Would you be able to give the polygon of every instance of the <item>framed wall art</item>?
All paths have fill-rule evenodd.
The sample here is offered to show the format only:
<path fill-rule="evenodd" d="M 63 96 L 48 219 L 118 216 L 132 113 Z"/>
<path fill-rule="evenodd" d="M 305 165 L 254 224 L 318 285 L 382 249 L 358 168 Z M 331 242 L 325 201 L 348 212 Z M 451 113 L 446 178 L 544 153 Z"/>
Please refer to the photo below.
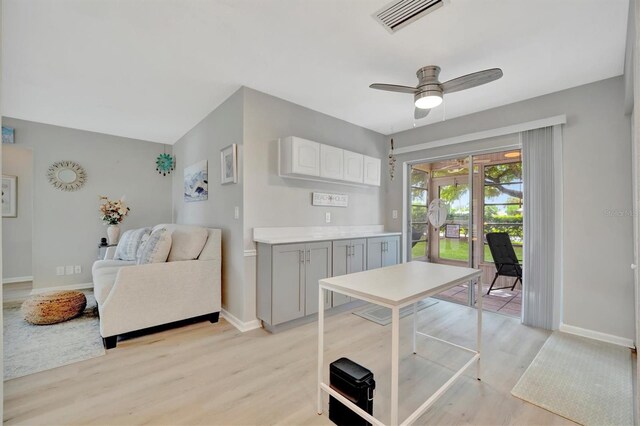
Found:
<path fill-rule="evenodd" d="M 237 144 L 233 144 L 226 147 L 221 150 L 221 184 L 237 183 Z"/>
<path fill-rule="evenodd" d="M 204 201 L 208 199 L 208 163 L 206 159 L 184 168 L 184 200 L 187 202 L 191 202 Z"/>

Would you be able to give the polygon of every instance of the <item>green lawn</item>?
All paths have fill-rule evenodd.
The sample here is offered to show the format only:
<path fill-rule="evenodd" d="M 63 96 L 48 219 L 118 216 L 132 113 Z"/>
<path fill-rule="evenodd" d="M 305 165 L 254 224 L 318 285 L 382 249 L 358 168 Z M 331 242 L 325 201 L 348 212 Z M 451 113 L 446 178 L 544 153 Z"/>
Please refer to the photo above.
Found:
<path fill-rule="evenodd" d="M 440 239 L 440 257 L 445 259 L 456 260 L 460 260 L 464 261 L 468 260 L 468 241 L 461 239 L 444 239 Z M 415 245 L 412 249 L 412 256 L 413 258 L 425 256 L 426 242 L 422 241 Z M 493 260 L 488 245 L 484 245 L 484 260 L 491 263 Z M 523 253 L 522 246 L 514 246 L 514 249 L 518 258 L 522 260 Z"/>

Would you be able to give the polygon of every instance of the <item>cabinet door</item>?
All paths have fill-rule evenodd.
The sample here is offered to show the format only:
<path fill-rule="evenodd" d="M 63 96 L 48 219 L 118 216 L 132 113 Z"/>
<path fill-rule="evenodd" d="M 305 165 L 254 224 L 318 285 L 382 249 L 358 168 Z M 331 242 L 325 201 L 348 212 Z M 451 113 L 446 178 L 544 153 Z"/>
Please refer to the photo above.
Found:
<path fill-rule="evenodd" d="M 339 240 L 333 242 L 333 251 L 332 255 L 333 261 L 333 267 L 332 276 L 338 276 L 347 274 L 349 270 L 349 266 L 348 266 L 350 259 L 351 241 L 347 240 Z M 352 298 L 341 294 L 332 292 L 332 306 L 337 306 L 349 302 Z"/>
<path fill-rule="evenodd" d="M 378 268 L 383 266 L 382 261 L 382 255 L 383 243 L 385 239 L 382 237 L 377 237 L 373 238 L 368 238 L 367 241 L 367 257 L 366 255 L 367 269 L 369 270 Z"/>
<path fill-rule="evenodd" d="M 367 269 L 366 258 L 366 239 L 359 239 L 357 240 L 352 240 L 351 243 L 352 248 L 351 253 L 350 259 L 348 267 L 348 273 L 352 273 L 364 271 Z"/>
<path fill-rule="evenodd" d="M 386 237 L 383 243 L 382 252 L 382 266 L 387 266 L 394 265 L 399 263 L 399 237 Z"/>
<path fill-rule="evenodd" d="M 304 254 L 305 244 L 291 244 L 289 245 L 279 245 L 273 246 L 272 293 L 272 320 L 274 325 L 298 318 L 304 316 L 305 301 L 304 298 Z"/>
<path fill-rule="evenodd" d="M 363 183 L 363 156 L 364 155 L 344 150 L 343 154 L 344 162 L 344 180 L 352 182 Z"/>
<path fill-rule="evenodd" d="M 320 176 L 325 178 L 342 180 L 344 177 L 343 168 L 344 166 L 343 153 L 342 149 L 326 145 L 320 145 Z"/>
<path fill-rule="evenodd" d="M 315 142 L 293 137 L 291 143 L 292 155 L 291 159 L 292 159 L 291 169 L 292 173 L 316 176 L 320 176 L 320 143 Z"/>
<path fill-rule="evenodd" d="M 367 156 L 363 156 L 363 162 L 364 172 L 363 183 L 376 186 L 380 186 L 380 175 L 381 163 L 380 159 L 375 158 Z"/>
<path fill-rule="evenodd" d="M 318 281 L 321 279 L 331 277 L 331 262 L 332 258 L 331 251 L 331 242 L 319 242 L 317 243 L 310 243 L 305 245 L 305 315 L 309 315 L 318 312 L 318 290 L 319 286 Z M 324 292 L 325 301 L 324 302 L 325 309 L 331 308 L 331 296 L 330 292 Z"/>

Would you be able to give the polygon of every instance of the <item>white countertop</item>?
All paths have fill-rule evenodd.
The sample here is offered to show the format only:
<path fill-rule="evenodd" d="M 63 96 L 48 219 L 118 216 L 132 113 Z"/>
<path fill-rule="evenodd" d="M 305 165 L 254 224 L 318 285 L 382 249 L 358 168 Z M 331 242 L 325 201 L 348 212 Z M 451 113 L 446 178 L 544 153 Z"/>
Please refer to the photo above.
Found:
<path fill-rule="evenodd" d="M 336 226 L 298 227 L 266 228 L 255 228 L 253 241 L 268 244 L 280 244 L 349 239 L 391 236 L 399 236 L 402 232 L 384 232 L 384 225 L 367 225 L 363 226 Z"/>
<path fill-rule="evenodd" d="M 343 291 L 348 295 L 361 296 L 391 306 L 402 306 L 417 300 L 436 294 L 449 288 L 480 276 L 482 271 L 476 269 L 417 261 L 319 280 L 321 284 L 330 290 Z"/>

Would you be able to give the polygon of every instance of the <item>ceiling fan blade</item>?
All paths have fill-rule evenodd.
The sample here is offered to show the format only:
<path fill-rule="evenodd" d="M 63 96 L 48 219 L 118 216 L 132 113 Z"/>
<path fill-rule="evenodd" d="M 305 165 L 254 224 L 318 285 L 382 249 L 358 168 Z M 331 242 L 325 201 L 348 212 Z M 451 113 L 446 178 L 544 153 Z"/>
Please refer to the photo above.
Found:
<path fill-rule="evenodd" d="M 414 118 L 416 119 L 420 119 L 424 118 L 429 114 L 430 110 L 431 109 L 421 109 L 416 107 L 414 110 Z"/>
<path fill-rule="evenodd" d="M 440 84 L 444 94 L 460 91 L 479 86 L 491 82 L 500 78 L 503 76 L 502 70 L 498 68 L 492 68 L 462 76 Z"/>
<path fill-rule="evenodd" d="M 400 85 L 388 84 L 371 84 L 369 87 L 374 89 L 388 91 L 406 93 L 415 94 L 418 90 L 414 87 Z"/>

